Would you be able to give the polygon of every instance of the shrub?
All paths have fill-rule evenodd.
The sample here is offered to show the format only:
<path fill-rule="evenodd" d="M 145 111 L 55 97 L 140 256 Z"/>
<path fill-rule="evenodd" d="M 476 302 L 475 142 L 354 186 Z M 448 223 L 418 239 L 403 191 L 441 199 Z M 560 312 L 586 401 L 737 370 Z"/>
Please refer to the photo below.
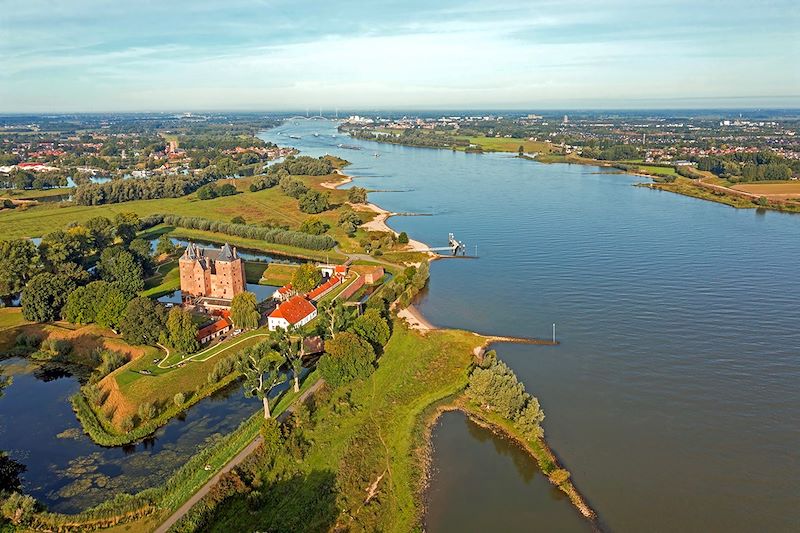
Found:
<path fill-rule="evenodd" d="M 143 423 L 148 421 L 154 418 L 157 414 L 157 409 L 155 405 L 149 402 L 144 402 L 139 405 L 138 412 L 139 419 Z"/>
<path fill-rule="evenodd" d="M 397 242 L 401 244 L 408 244 L 409 242 L 409 238 L 406 232 L 404 231 L 399 234 Z"/>
<path fill-rule="evenodd" d="M 14 526 L 26 526 L 30 524 L 37 507 L 37 502 L 33 497 L 15 492 L 9 495 L 2 503 L 0 507 L 3 517 L 10 521 Z"/>
<path fill-rule="evenodd" d="M 127 415 L 122 419 L 120 423 L 120 427 L 123 432 L 129 432 L 133 430 L 135 425 L 134 423 L 134 419 L 132 415 Z"/>
<path fill-rule="evenodd" d="M 563 469 L 556 469 L 550 473 L 549 477 L 552 482 L 557 485 L 561 485 L 568 481 L 570 474 L 567 470 Z"/>
<path fill-rule="evenodd" d="M 354 379 L 366 377 L 372 372 L 375 359 L 375 353 L 371 345 L 353 333 L 349 332 L 341 332 L 325 343 L 326 352 L 319 361 L 318 368 L 325 381 L 333 387 L 337 387 Z"/>
<path fill-rule="evenodd" d="M 182 406 L 185 402 L 185 395 L 181 392 L 177 392 L 174 396 L 173 400 L 176 406 Z"/>

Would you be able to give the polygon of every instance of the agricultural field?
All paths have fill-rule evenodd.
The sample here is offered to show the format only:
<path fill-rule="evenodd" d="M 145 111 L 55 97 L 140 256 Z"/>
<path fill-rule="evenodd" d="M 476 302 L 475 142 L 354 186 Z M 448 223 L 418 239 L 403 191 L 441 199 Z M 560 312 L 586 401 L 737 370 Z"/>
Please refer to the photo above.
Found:
<path fill-rule="evenodd" d="M 550 153 L 553 149 L 552 144 L 524 139 L 518 138 L 491 137 L 481 136 L 476 136 L 472 137 L 459 137 L 467 140 L 472 144 L 480 145 L 485 152 L 518 152 L 519 146 L 522 145 L 526 153 L 538 152 L 541 153 Z"/>
<path fill-rule="evenodd" d="M 778 196 L 786 198 L 791 197 L 800 197 L 800 181 L 787 181 L 783 182 L 753 183 L 742 183 L 731 186 L 732 189 L 754 194 L 766 196 Z"/>

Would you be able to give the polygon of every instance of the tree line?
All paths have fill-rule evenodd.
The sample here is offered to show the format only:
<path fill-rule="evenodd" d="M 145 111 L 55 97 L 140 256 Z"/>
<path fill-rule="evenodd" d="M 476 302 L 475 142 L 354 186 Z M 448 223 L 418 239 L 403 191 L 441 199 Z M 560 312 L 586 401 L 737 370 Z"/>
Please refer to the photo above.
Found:
<path fill-rule="evenodd" d="M 175 215 L 153 215 L 147 218 L 148 224 L 159 219 L 161 223 L 184 228 L 222 233 L 228 235 L 251 239 L 260 240 L 269 243 L 286 245 L 313 250 L 327 250 L 332 248 L 336 245 L 336 241 L 328 235 L 311 235 L 306 233 L 278 228 L 214 221 L 200 217 L 190 217 Z"/>
<path fill-rule="evenodd" d="M 203 185 L 212 181 L 210 177 L 195 175 L 178 175 L 161 178 L 139 178 L 117 179 L 103 183 L 87 183 L 79 185 L 76 189 L 73 200 L 80 205 L 98 205 L 114 203 L 120 203 L 129 201 L 180 197 L 192 193 Z"/>

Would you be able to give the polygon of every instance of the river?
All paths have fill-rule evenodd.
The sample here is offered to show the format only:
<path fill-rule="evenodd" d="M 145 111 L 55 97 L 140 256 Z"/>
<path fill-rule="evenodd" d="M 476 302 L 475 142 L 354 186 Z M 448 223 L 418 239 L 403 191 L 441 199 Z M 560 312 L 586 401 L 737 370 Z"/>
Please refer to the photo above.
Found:
<path fill-rule="evenodd" d="M 434 215 L 392 218 L 389 225 L 433 246 L 444 246 L 451 230 L 479 260 L 439 260 L 432 265 L 430 285 L 418 305 L 427 318 L 436 325 L 504 335 L 550 337 L 553 323 L 557 323 L 558 347 L 497 345 L 497 351 L 544 406 L 546 436 L 607 528 L 614 531 L 711 531 L 796 530 L 800 521 L 800 462 L 795 451 L 800 438 L 800 315 L 794 281 L 800 271 L 800 216 L 757 210 L 738 210 L 719 204 L 633 186 L 644 178 L 578 165 L 546 165 L 501 154 L 475 154 L 389 145 L 353 139 L 337 133 L 333 121 L 292 121 L 260 135 L 266 140 L 296 147 L 308 155 L 337 154 L 353 163 L 345 170 L 356 178 L 353 184 L 387 192 L 370 192 L 370 199 L 388 210 Z M 463 479 L 464 458 L 495 453 L 470 431 L 455 439 L 446 436 L 465 422 L 450 416 L 436 427 L 433 445 L 438 450 L 430 494 L 429 532 L 456 530 L 432 518 L 475 509 L 477 497 L 484 516 L 525 515 L 531 505 L 557 505 L 547 487 L 530 489 L 531 502 L 453 491 L 442 497 L 439 488 L 460 479 L 462 483 L 513 491 L 520 480 L 508 479 L 508 469 L 471 469 L 472 480 Z M 547 531 L 571 527 L 559 512 L 547 512 L 536 523 Z M 484 465 L 498 464 L 493 456 Z"/>

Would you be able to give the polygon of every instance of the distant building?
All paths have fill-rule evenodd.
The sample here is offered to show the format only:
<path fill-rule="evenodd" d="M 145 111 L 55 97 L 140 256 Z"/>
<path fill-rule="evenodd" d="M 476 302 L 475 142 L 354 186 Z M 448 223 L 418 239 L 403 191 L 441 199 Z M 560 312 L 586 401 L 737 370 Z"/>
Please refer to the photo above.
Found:
<path fill-rule="evenodd" d="M 202 248 L 190 242 L 179 261 L 180 284 L 183 295 L 195 298 L 209 298 L 225 300 L 232 300 L 234 296 L 245 290 L 245 271 L 243 261 L 238 255 L 235 247 L 224 244 L 220 250 L 209 248 Z"/>
<path fill-rule="evenodd" d="M 283 329 L 287 329 L 291 326 L 302 326 L 314 319 L 317 315 L 317 309 L 308 300 L 301 296 L 295 296 L 278 306 L 268 317 L 268 327 L 270 331 L 274 331 L 279 328 Z"/>
<path fill-rule="evenodd" d="M 376 266 L 364 271 L 363 273 L 364 281 L 367 284 L 372 285 L 377 283 L 384 277 L 385 273 L 384 269 L 380 266 Z"/>

